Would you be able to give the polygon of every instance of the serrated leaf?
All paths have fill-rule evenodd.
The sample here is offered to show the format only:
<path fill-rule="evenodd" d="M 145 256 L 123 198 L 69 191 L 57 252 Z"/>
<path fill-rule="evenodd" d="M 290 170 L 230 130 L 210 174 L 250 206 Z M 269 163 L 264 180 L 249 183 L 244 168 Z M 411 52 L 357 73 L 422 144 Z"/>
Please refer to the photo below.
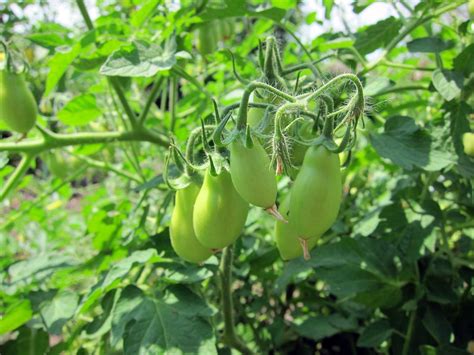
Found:
<path fill-rule="evenodd" d="M 66 52 L 65 51 L 57 52 L 50 60 L 48 64 L 49 68 L 49 72 L 46 81 L 46 86 L 44 94 L 45 98 L 49 96 L 70 65 L 81 52 L 81 46 L 78 44 L 76 44 Z"/>
<path fill-rule="evenodd" d="M 192 264 L 164 263 L 161 262 L 156 265 L 163 268 L 165 273 L 161 276 L 162 280 L 170 283 L 189 284 L 199 282 L 212 277 L 217 270 L 213 265 L 206 264 L 197 266 Z"/>
<path fill-rule="evenodd" d="M 445 100 L 450 101 L 459 96 L 461 92 L 463 85 L 463 77 L 458 73 L 451 71 L 438 69 L 433 72 L 432 79 L 433 84 L 437 91 L 442 95 Z"/>
<path fill-rule="evenodd" d="M 34 282 L 43 282 L 56 271 L 74 265 L 71 256 L 54 254 L 48 255 L 39 255 L 26 260 L 20 261 L 10 266 L 8 270 L 10 284 L 19 286 L 28 284 Z"/>
<path fill-rule="evenodd" d="M 418 38 L 407 43 L 408 51 L 416 53 L 439 53 L 450 48 L 452 45 L 451 43 L 443 41 L 441 38 L 435 37 L 427 37 L 423 38 Z"/>
<path fill-rule="evenodd" d="M 62 333 L 62 328 L 68 320 L 74 316 L 79 300 L 77 293 L 69 291 L 65 291 L 55 296 L 51 301 L 44 302 L 40 307 L 40 314 L 47 328 L 49 333 L 59 335 Z"/>
<path fill-rule="evenodd" d="M 81 312 L 85 312 L 100 298 L 103 293 L 116 286 L 116 285 L 122 278 L 128 274 L 132 267 L 136 264 L 145 264 L 152 261 L 158 261 L 162 260 L 157 254 L 156 249 L 148 249 L 144 250 L 139 250 L 134 252 L 128 257 L 119 261 L 111 267 L 108 273 L 104 275 L 100 281 L 95 285 L 92 288 L 88 295 L 83 298 L 81 308 Z"/>
<path fill-rule="evenodd" d="M 427 132 L 418 128 L 412 118 L 403 116 L 393 116 L 388 119 L 385 125 L 385 131 L 381 134 L 371 134 L 370 139 L 372 144 L 380 156 L 390 159 L 393 163 L 409 170 L 418 167 L 428 171 L 438 171 L 453 163 L 453 158 L 448 152 L 439 150 L 432 148 L 432 139 Z"/>
<path fill-rule="evenodd" d="M 153 77 L 157 72 L 171 69 L 176 62 L 176 43 L 172 39 L 163 48 L 157 45 L 137 41 L 114 52 L 112 54 L 102 66 L 100 70 L 101 74 L 109 76 L 134 77 Z"/>
<path fill-rule="evenodd" d="M 57 114 L 58 119 L 67 125 L 76 126 L 81 126 L 86 125 L 92 121 L 93 121 L 102 115 L 102 111 L 98 108 L 95 96 L 91 94 L 84 94 L 74 98 L 65 105 Z"/>
<path fill-rule="evenodd" d="M 354 45 L 359 52 L 364 55 L 372 52 L 380 48 L 384 48 L 391 40 L 397 36 L 402 25 L 402 23 L 397 19 L 393 17 L 388 18 L 380 21 L 373 25 L 367 27 L 356 34 L 356 40 Z"/>
<path fill-rule="evenodd" d="M 453 62 L 455 71 L 458 72 L 463 73 L 465 77 L 467 77 L 474 72 L 474 42 L 463 49 L 461 53 L 455 58 Z"/>
<path fill-rule="evenodd" d="M 26 38 L 38 45 L 48 49 L 53 49 L 57 47 L 67 45 L 68 42 L 62 37 L 57 34 L 58 33 L 50 32 L 45 32 L 41 33 L 35 33 L 29 34 Z"/>
<path fill-rule="evenodd" d="M 365 238 L 361 239 L 345 239 L 339 242 L 322 246 L 314 250 L 311 258 L 307 263 L 313 267 L 318 277 L 326 282 L 331 293 L 339 297 L 352 299 L 369 307 L 385 307 L 392 306 L 398 302 L 400 297 L 400 288 L 407 280 L 399 279 L 397 268 L 394 262 L 397 252 L 395 248 L 385 241 Z"/>
<path fill-rule="evenodd" d="M 203 300 L 183 286 L 174 286 L 167 289 L 162 297 L 156 298 L 147 297 L 137 288 L 132 285 L 123 290 L 121 297 L 114 310 L 112 324 L 112 344 L 116 344 L 123 336 L 124 348 L 124 354 L 157 354 L 174 353 L 178 354 L 191 353 L 216 354 L 215 339 L 213 330 L 207 320 L 214 312 Z"/>

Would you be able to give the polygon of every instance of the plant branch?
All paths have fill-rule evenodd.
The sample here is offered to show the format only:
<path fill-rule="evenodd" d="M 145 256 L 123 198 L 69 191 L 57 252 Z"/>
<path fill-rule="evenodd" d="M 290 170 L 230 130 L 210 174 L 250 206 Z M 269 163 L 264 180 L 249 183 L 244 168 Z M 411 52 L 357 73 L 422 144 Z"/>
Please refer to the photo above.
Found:
<path fill-rule="evenodd" d="M 223 343 L 231 347 L 236 349 L 245 354 L 252 354 L 252 352 L 238 336 L 236 333 L 234 325 L 234 315 L 232 295 L 232 274 L 233 252 L 233 246 L 231 245 L 224 249 L 220 265 L 221 296 L 222 302 L 222 310 L 224 321 L 224 333 L 222 337 Z"/>
<path fill-rule="evenodd" d="M 411 313 L 409 320 L 406 337 L 405 340 L 402 351 L 402 355 L 408 355 L 409 353 L 410 346 L 411 342 L 411 339 L 413 335 L 414 329 L 414 325 L 416 318 L 416 316 L 417 312 L 415 308 Z"/>
<path fill-rule="evenodd" d="M 145 120 L 151 107 L 151 106 L 156 99 L 158 95 L 158 93 L 162 85 L 164 78 L 162 75 L 160 78 L 155 81 L 149 95 L 144 107 L 139 117 L 139 123 L 142 124 Z"/>
<path fill-rule="evenodd" d="M 441 7 L 427 15 L 418 17 L 414 17 L 407 25 L 387 46 L 380 57 L 365 67 L 359 74 L 362 75 L 367 73 L 371 71 L 376 68 L 379 64 L 385 60 L 390 52 L 410 33 L 416 28 L 426 22 L 441 15 L 454 9 L 466 2 L 464 1 L 456 1 L 445 6 Z"/>
<path fill-rule="evenodd" d="M 143 128 L 137 130 L 129 131 L 95 132 L 86 132 L 70 134 L 59 134 L 51 132 L 49 138 L 44 138 L 31 139 L 19 142 L 12 142 L 0 143 L 0 151 L 22 153 L 39 153 L 46 150 L 70 146 L 86 144 L 96 144 L 114 142 L 139 141 L 145 141 L 167 147 L 169 143 L 168 139 L 160 135 Z"/>
<path fill-rule="evenodd" d="M 35 153 L 31 152 L 23 156 L 19 164 L 14 171 L 9 177 L 7 181 L 3 187 L 0 192 L 0 201 L 3 201 L 8 195 L 17 185 L 19 181 L 23 176 L 26 172 L 36 155 Z"/>

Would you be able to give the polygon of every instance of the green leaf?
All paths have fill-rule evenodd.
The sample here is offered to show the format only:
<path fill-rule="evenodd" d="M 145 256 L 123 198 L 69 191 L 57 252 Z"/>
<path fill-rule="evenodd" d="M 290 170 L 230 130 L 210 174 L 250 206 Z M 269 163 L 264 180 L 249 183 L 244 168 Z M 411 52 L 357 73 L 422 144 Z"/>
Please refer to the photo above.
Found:
<path fill-rule="evenodd" d="M 102 66 L 100 70 L 101 74 L 109 76 L 134 77 L 153 77 L 157 72 L 171 69 L 176 62 L 176 44 L 174 40 L 170 40 L 163 47 L 153 44 L 137 41 L 130 45 L 125 46 L 113 53 Z"/>
<path fill-rule="evenodd" d="M 248 6 L 245 0 L 234 0 L 230 1 L 226 1 L 226 8 L 217 8 L 207 7 L 206 9 L 200 16 L 203 22 L 210 21 L 216 19 L 222 19 L 232 17 L 240 17 L 247 16 L 256 17 L 267 18 L 276 22 L 280 22 L 284 17 L 286 12 L 283 8 L 274 7 L 267 9 L 259 11 L 252 11 L 248 9 Z"/>
<path fill-rule="evenodd" d="M 15 303 L 8 308 L 5 313 L 0 320 L 0 335 L 7 333 L 19 327 L 27 322 L 32 318 L 33 314 L 31 307 L 31 304 L 29 300 L 22 300 Z"/>
<path fill-rule="evenodd" d="M 459 96 L 461 92 L 463 85 L 463 77 L 458 73 L 451 71 L 438 69 L 433 72 L 432 81 L 434 86 L 438 92 L 442 95 L 445 100 L 450 101 Z"/>
<path fill-rule="evenodd" d="M 437 347 L 436 347 L 429 345 L 424 345 L 420 346 L 420 353 L 423 355 L 468 355 L 473 353 L 468 352 L 463 349 L 457 348 L 450 345 L 444 345 Z"/>
<path fill-rule="evenodd" d="M 92 121 L 93 121 L 102 115 L 102 111 L 98 108 L 95 96 L 91 94 L 84 94 L 74 98 L 65 105 L 57 114 L 58 119 L 62 121 L 64 124 L 74 126 L 81 126 L 86 125 Z"/>
<path fill-rule="evenodd" d="M 85 328 L 85 338 L 95 339 L 100 338 L 111 330 L 112 320 L 112 313 L 121 294 L 122 289 L 117 289 L 109 292 L 105 294 L 101 301 L 102 314 L 99 316 L 94 318 L 92 322 L 88 324 Z"/>
<path fill-rule="evenodd" d="M 359 31 L 356 35 L 356 41 L 354 45 L 359 52 L 363 55 L 368 54 L 380 48 L 383 48 L 390 43 L 391 40 L 397 36 L 402 26 L 400 20 L 393 17 L 388 18 L 378 22 Z"/>
<path fill-rule="evenodd" d="M 43 355 L 48 353 L 49 343 L 49 334 L 41 329 L 30 328 L 26 326 L 24 326 L 19 329 L 19 333 L 17 337 L 3 344 L 0 344 L 0 353 L 3 355 L 17 355 L 21 354 L 36 355 Z"/>
<path fill-rule="evenodd" d="M 400 287 L 408 281 L 399 278 L 395 260 L 397 253 L 396 249 L 384 240 L 362 239 L 344 239 L 339 242 L 322 246 L 313 251 L 312 257 L 307 263 L 311 265 L 319 278 L 326 282 L 331 293 L 341 298 L 348 298 L 372 308 L 393 306 L 400 300 Z"/>
<path fill-rule="evenodd" d="M 471 43 L 469 46 L 465 47 L 461 53 L 455 58 L 453 63 L 455 71 L 458 72 L 463 73 L 465 77 L 467 77 L 474 72 L 474 43 Z"/>
<path fill-rule="evenodd" d="M 196 265 L 188 263 L 184 264 L 178 263 L 168 263 L 160 262 L 156 265 L 161 267 L 165 270 L 162 276 L 161 275 L 162 280 L 169 283 L 190 284 L 200 282 L 213 276 L 217 270 L 217 266 L 207 264 L 201 265 Z"/>
<path fill-rule="evenodd" d="M 448 344 L 450 341 L 451 335 L 453 332 L 451 325 L 445 316 L 442 310 L 437 307 L 429 306 L 422 320 L 422 322 L 427 331 L 428 331 L 439 344 Z"/>
<path fill-rule="evenodd" d="M 44 94 L 45 97 L 49 96 L 70 65 L 81 52 L 81 47 L 78 43 L 71 48 L 61 50 L 63 51 L 58 51 L 50 60 L 48 64 L 49 68 L 49 71 L 46 82 L 46 86 Z"/>
<path fill-rule="evenodd" d="M 452 42 L 444 42 L 441 38 L 435 37 L 426 37 L 424 38 L 418 38 L 407 43 L 407 46 L 410 52 L 419 53 L 439 53 L 452 47 Z"/>
<path fill-rule="evenodd" d="M 428 171 L 436 171 L 444 168 L 453 163 L 453 158 L 448 152 L 439 150 L 432 147 L 433 143 L 432 139 L 427 132 L 417 127 L 413 119 L 409 117 L 401 116 L 393 116 L 386 121 L 384 134 L 370 134 L 370 139 L 372 144 L 378 153 L 382 157 L 390 159 L 393 163 L 409 170 L 418 167 Z"/>
<path fill-rule="evenodd" d="M 207 319 L 213 314 L 213 310 L 201 299 L 183 286 L 175 286 L 168 288 L 162 296 L 158 298 L 147 297 L 137 288 L 129 285 L 123 292 L 113 313 L 112 328 L 112 344 L 116 344 L 123 336 L 124 348 L 124 354 L 151 354 L 174 353 L 178 354 L 191 353 L 216 354 L 214 333 Z"/>
<path fill-rule="evenodd" d="M 53 32 L 45 32 L 41 33 L 34 33 L 25 37 L 34 43 L 45 48 L 50 49 L 54 49 L 54 48 L 67 45 L 68 43 L 64 38 Z"/>
<path fill-rule="evenodd" d="M 40 314 L 47 328 L 49 333 L 58 335 L 62 334 L 62 328 L 67 321 L 73 317 L 77 308 L 79 299 L 77 292 L 68 291 L 64 291 L 55 296 L 51 301 L 44 302 L 40 307 Z"/>
<path fill-rule="evenodd" d="M 394 86 L 394 82 L 387 78 L 383 77 L 378 77 L 378 76 L 374 78 L 372 77 L 369 79 L 364 87 L 364 95 L 369 96 L 373 96 L 382 91 Z"/>
<path fill-rule="evenodd" d="M 143 1 L 141 2 L 141 6 L 138 11 L 136 11 L 132 14 L 130 18 L 130 22 L 133 26 L 138 28 L 144 24 L 144 23 L 149 17 L 153 12 L 157 10 L 157 6 L 160 2 L 160 0 L 149 0 L 147 1 Z"/>
<path fill-rule="evenodd" d="M 357 347 L 363 347 L 374 348 L 379 346 L 385 341 L 391 337 L 393 330 L 389 323 L 387 319 L 383 319 L 374 322 L 367 326 L 362 332 L 359 337 L 357 341 Z"/>
<path fill-rule="evenodd" d="M 305 337 L 311 338 L 316 341 L 329 337 L 340 332 L 349 331 L 357 328 L 357 323 L 355 319 L 351 318 L 346 318 L 339 314 L 334 314 L 327 316 L 320 316 L 300 318 L 296 319 L 293 326 L 297 333 Z"/>
<path fill-rule="evenodd" d="M 10 266 L 8 270 L 9 278 L 9 283 L 13 286 L 21 286 L 36 282 L 40 283 L 43 282 L 57 271 L 74 265 L 73 260 L 74 260 L 71 256 L 54 254 L 46 255 L 42 254 L 23 261 L 20 261 Z"/>
<path fill-rule="evenodd" d="M 109 271 L 91 290 L 88 295 L 83 298 L 81 308 L 81 312 L 84 312 L 90 308 L 104 293 L 117 285 L 122 278 L 126 276 L 135 264 L 143 265 L 149 262 L 162 260 L 158 257 L 155 249 L 147 249 L 133 252 L 130 256 L 119 261 L 111 267 Z"/>
<path fill-rule="evenodd" d="M 323 0 L 323 4 L 325 8 L 325 17 L 326 19 L 330 19 L 330 17 L 334 4 L 334 0 Z"/>

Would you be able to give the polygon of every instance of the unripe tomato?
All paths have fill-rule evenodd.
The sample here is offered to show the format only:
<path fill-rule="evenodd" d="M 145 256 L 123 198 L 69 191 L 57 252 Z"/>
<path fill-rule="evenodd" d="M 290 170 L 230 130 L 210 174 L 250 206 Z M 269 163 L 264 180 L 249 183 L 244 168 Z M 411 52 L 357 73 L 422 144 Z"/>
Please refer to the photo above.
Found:
<path fill-rule="evenodd" d="M 50 173 L 58 178 L 63 179 L 67 177 L 69 170 L 63 155 L 57 152 L 47 152 L 44 157 L 44 161 L 46 164 Z"/>
<path fill-rule="evenodd" d="M 264 116 L 265 112 L 265 109 L 261 108 L 254 108 L 250 107 L 248 111 L 247 116 L 247 122 L 249 126 L 253 128 L 257 127 L 262 120 Z M 255 90 L 254 93 L 251 99 L 251 102 L 258 103 L 265 103 L 266 101 L 262 98 L 257 95 L 255 95 Z"/>
<path fill-rule="evenodd" d="M 203 24 L 198 30 L 196 46 L 201 55 L 205 56 L 213 53 L 217 50 L 218 34 L 218 30 L 216 25 L 213 21 L 208 23 Z"/>
<path fill-rule="evenodd" d="M 275 238 L 277 247 L 283 260 L 289 260 L 297 258 L 303 255 L 303 248 L 299 240 L 294 224 L 289 217 L 288 210 L 290 202 L 290 193 L 284 199 L 278 210 L 282 216 L 290 222 L 286 223 L 277 220 L 275 224 Z M 319 238 L 315 237 L 307 240 L 308 252 L 316 246 Z"/>
<path fill-rule="evenodd" d="M 226 40 L 231 38 L 233 36 L 235 29 L 234 23 L 233 19 L 227 18 L 223 20 L 219 20 L 219 24 L 220 36 L 222 40 Z"/>
<path fill-rule="evenodd" d="M 333 224 L 337 217 L 341 202 L 342 194 L 342 184 L 339 159 L 337 154 L 332 153 L 323 146 L 311 146 L 306 153 L 302 166 L 296 178 L 291 191 L 290 206 L 290 222 L 294 223 L 298 236 L 305 239 L 321 236 Z"/>
<path fill-rule="evenodd" d="M 0 119 L 2 119 L 10 129 L 19 133 L 26 133 L 35 125 L 37 113 L 37 106 L 35 100 L 22 75 L 10 72 L 6 70 L 2 70 L 0 73 Z"/>
<path fill-rule="evenodd" d="M 473 157 L 474 157 L 474 133 L 466 132 L 468 133 L 464 133 L 462 138 L 463 142 L 464 150 L 465 154 L 470 156 Z"/>
<path fill-rule="evenodd" d="M 233 243 L 239 236 L 245 224 L 249 208 L 248 204 L 238 193 L 234 188 L 230 174 L 224 168 L 219 175 L 213 176 L 208 169 L 204 181 L 195 202 L 193 214 L 193 221 L 194 229 L 197 239 L 203 246 L 214 249 L 221 249 Z"/>
<path fill-rule="evenodd" d="M 206 260 L 212 255 L 212 251 L 208 248 L 206 248 L 199 243 L 194 232 L 193 225 L 193 209 L 196 198 L 199 192 L 199 186 L 191 182 L 191 184 L 185 188 L 181 189 L 176 192 L 175 203 L 171 218 L 170 227 L 170 234 L 171 244 L 177 255 L 189 262 L 196 263 L 200 263 Z"/>
<path fill-rule="evenodd" d="M 61 179 L 67 178 L 67 176 L 81 168 L 85 163 L 77 158 L 73 156 L 66 155 L 60 151 L 53 151 L 45 154 L 43 158 L 47 166 L 50 173 L 55 176 Z"/>
<path fill-rule="evenodd" d="M 233 184 L 238 193 L 242 196 L 243 199 L 252 204 L 266 209 L 272 207 L 275 203 L 277 192 L 277 188 L 276 177 L 271 166 L 270 159 L 262 145 L 255 138 L 252 148 L 246 148 L 239 136 L 230 145 L 230 170 Z"/>
<path fill-rule="evenodd" d="M 309 147 L 309 146 L 296 142 L 295 142 L 291 148 L 291 154 L 292 164 L 295 166 L 299 166 L 303 163 L 304 157 Z M 303 139 L 311 139 L 311 128 L 313 124 L 312 122 L 303 122 L 297 129 L 298 136 Z"/>

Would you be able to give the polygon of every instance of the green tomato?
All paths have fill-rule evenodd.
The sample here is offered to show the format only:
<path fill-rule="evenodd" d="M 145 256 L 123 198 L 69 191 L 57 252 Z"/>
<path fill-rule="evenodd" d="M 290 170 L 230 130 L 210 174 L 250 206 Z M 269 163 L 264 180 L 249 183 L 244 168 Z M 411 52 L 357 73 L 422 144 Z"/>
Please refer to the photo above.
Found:
<path fill-rule="evenodd" d="M 212 255 L 212 251 L 199 243 L 194 232 L 193 225 L 193 207 L 200 189 L 196 184 L 192 183 L 185 188 L 176 191 L 175 204 L 171 218 L 170 227 L 170 234 L 171 244 L 177 255 L 189 262 L 196 263 L 200 263 L 206 260 Z"/>
<path fill-rule="evenodd" d="M 238 193 L 234 188 L 230 174 L 224 168 L 219 175 L 213 176 L 208 169 L 204 181 L 195 202 L 193 214 L 193 221 L 194 229 L 197 239 L 203 246 L 214 249 L 221 249 L 233 243 L 239 236 L 245 224 L 249 208 L 248 204 Z"/>
<path fill-rule="evenodd" d="M 238 193 L 248 202 L 252 204 L 266 209 L 272 207 L 275 203 L 277 192 L 277 188 L 276 177 L 271 166 L 270 159 L 265 150 L 256 138 L 254 139 L 252 148 L 246 148 L 240 136 L 230 144 L 230 170 L 233 184 Z"/>
<path fill-rule="evenodd" d="M 25 134 L 35 125 L 37 113 L 37 106 L 35 100 L 22 75 L 2 70 L 0 73 L 0 119 L 2 119 L 11 130 Z"/>
<path fill-rule="evenodd" d="M 235 31 L 235 28 L 233 19 L 227 18 L 223 20 L 219 20 L 218 24 L 219 24 L 220 39 L 225 40 L 230 39 L 233 35 Z"/>
<path fill-rule="evenodd" d="M 473 157 L 474 157 L 474 133 L 466 132 L 468 133 L 464 133 L 462 138 L 463 142 L 464 150 L 465 154 L 470 156 Z"/>
<path fill-rule="evenodd" d="M 263 118 L 265 113 L 265 109 L 261 108 L 254 108 L 250 107 L 248 111 L 247 116 L 247 122 L 250 127 L 255 128 L 259 125 Z M 254 94 L 251 101 L 255 103 L 265 103 L 266 101 L 262 98 Z"/>
<path fill-rule="evenodd" d="M 339 158 L 337 154 L 332 153 L 323 146 L 311 146 L 306 153 L 302 166 L 296 178 L 291 191 L 290 208 L 290 220 L 295 226 L 298 236 L 305 239 L 321 236 L 324 232 L 328 230 L 335 221 L 339 212 L 342 196 L 342 183 Z"/>
<path fill-rule="evenodd" d="M 276 245 L 283 260 L 290 260 L 302 256 L 304 251 L 295 228 L 294 224 L 289 217 L 288 210 L 289 212 L 290 197 L 289 193 L 284 199 L 278 210 L 282 216 L 290 222 L 286 223 L 277 220 L 275 224 L 275 229 L 274 231 L 275 235 Z M 312 250 L 316 245 L 319 238 L 315 237 L 308 240 L 307 242 L 308 252 Z"/>
<path fill-rule="evenodd" d="M 212 21 L 201 26 L 198 30 L 197 41 L 196 45 L 199 52 L 204 56 L 214 53 L 217 49 L 218 35 L 218 30 L 216 24 Z"/>
<path fill-rule="evenodd" d="M 60 151 L 53 151 L 45 154 L 43 158 L 51 174 L 61 179 L 66 179 L 71 173 L 76 171 L 84 166 L 85 162 L 75 157 L 76 156 L 65 155 L 65 153 Z"/>
<path fill-rule="evenodd" d="M 63 154 L 53 151 L 54 152 L 49 152 L 45 155 L 44 160 L 47 166 L 50 173 L 55 176 L 61 179 L 65 179 L 70 171 L 69 167 Z"/>
<path fill-rule="evenodd" d="M 284 100 L 277 96 L 273 94 L 267 92 L 263 92 L 263 96 L 256 95 L 256 91 L 254 91 L 250 102 L 259 103 L 265 103 L 272 104 L 277 106 L 281 104 Z M 250 127 L 254 128 L 258 126 L 263 119 L 265 114 L 266 109 L 262 108 L 249 108 L 247 115 L 247 121 Z M 272 124 L 265 127 L 264 133 L 268 134 L 272 132 Z"/>

